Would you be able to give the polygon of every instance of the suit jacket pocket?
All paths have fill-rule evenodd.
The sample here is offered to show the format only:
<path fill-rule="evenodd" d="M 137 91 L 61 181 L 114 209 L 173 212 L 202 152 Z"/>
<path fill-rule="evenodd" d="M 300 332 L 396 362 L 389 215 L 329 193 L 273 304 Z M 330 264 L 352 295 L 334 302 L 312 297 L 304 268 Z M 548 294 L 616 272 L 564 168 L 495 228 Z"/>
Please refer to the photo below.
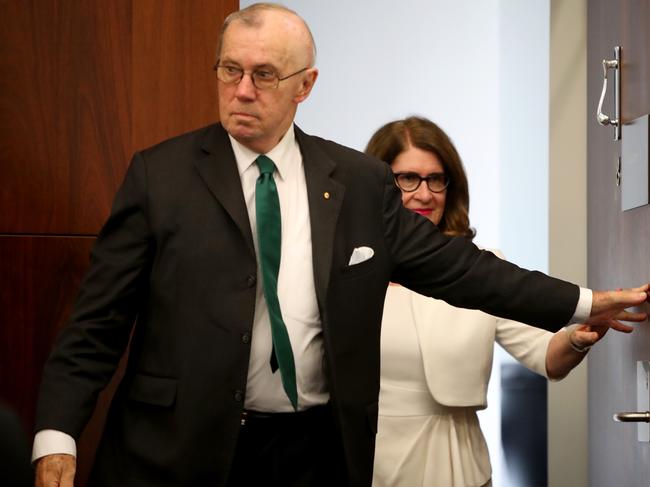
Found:
<path fill-rule="evenodd" d="M 341 269 L 341 279 L 352 279 L 356 277 L 364 276 L 373 270 L 375 262 L 375 258 L 371 258 L 363 262 L 350 266 L 346 266 Z"/>
<path fill-rule="evenodd" d="M 151 376 L 142 374 L 135 374 L 128 396 L 130 400 L 157 406 L 168 407 L 173 405 L 176 399 L 178 379 Z"/>

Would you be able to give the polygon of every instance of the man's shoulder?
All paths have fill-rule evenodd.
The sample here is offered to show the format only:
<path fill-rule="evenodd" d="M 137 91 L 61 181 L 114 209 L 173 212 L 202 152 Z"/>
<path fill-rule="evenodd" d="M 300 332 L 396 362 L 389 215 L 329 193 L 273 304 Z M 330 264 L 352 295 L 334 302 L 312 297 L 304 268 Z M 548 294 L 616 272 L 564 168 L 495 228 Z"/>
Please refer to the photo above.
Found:
<path fill-rule="evenodd" d="M 296 128 L 296 135 L 300 143 L 301 142 L 308 142 L 317 146 L 329 154 L 333 154 L 339 157 L 345 157 L 353 159 L 372 159 L 371 157 L 357 150 L 325 138 L 318 136 L 304 133 L 300 129 Z"/>
<path fill-rule="evenodd" d="M 359 168 L 364 167 L 371 169 L 384 171 L 386 166 L 384 162 L 374 157 L 360 151 L 330 140 L 317 136 L 304 133 L 300 129 L 296 127 L 296 135 L 300 145 L 304 148 L 315 147 L 340 165 Z"/>
<path fill-rule="evenodd" d="M 215 123 L 184 133 L 180 134 L 159 142 L 149 147 L 139 151 L 145 158 L 152 158 L 182 156 L 186 157 L 193 154 L 198 155 L 202 154 L 204 146 L 212 139 L 221 135 L 227 139 L 226 134 L 220 123 Z"/>

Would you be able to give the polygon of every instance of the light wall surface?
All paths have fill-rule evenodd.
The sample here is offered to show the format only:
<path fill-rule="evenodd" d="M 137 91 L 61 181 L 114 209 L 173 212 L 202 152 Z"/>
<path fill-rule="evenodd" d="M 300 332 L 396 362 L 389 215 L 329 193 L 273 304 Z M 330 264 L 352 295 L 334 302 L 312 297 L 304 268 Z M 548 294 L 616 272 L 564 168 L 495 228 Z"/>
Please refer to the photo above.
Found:
<path fill-rule="evenodd" d="M 282 3 L 297 11 L 310 25 L 317 44 L 319 77 L 310 98 L 298 108 L 297 124 L 306 131 L 363 151 L 373 132 L 386 122 L 414 114 L 426 116 L 440 125 L 451 137 L 463 158 L 470 180 L 472 224 L 478 229 L 478 242 L 487 247 L 499 247 L 500 190 L 499 145 L 499 0 L 474 1 L 406 0 L 401 2 L 368 0 L 316 2 L 307 0 L 290 0 Z M 240 1 L 242 8 L 255 2 Z"/>
<path fill-rule="evenodd" d="M 551 0 L 549 159 L 549 184 L 551 197 L 549 203 L 549 270 L 552 275 L 583 285 L 587 283 L 587 127 L 586 116 L 593 116 L 595 100 L 589 100 L 589 111 L 587 104 L 587 0 Z M 563 381 L 550 384 L 548 390 L 549 414 L 548 429 L 549 459 L 549 485 L 555 487 L 586 487 L 588 483 L 588 440 L 587 359 Z"/>
<path fill-rule="evenodd" d="M 498 108 L 500 179 L 499 208 L 500 214 L 498 235 L 503 253 L 510 260 L 524 267 L 548 272 L 548 139 L 549 107 L 549 2 L 533 0 L 499 0 L 499 84 L 498 88 L 499 102 Z"/>

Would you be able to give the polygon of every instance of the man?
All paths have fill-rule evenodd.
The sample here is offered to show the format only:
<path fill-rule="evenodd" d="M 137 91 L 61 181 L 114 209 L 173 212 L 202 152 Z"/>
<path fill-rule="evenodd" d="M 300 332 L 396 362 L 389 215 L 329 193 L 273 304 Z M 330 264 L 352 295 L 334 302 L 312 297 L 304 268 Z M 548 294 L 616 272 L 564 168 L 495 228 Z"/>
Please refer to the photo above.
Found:
<path fill-rule="evenodd" d="M 520 269 L 478 249 L 463 239 L 444 238 L 427 220 L 405 210 L 386 165 L 345 147 L 302 133 L 293 123 L 298 104 L 307 98 L 317 78 L 313 39 L 304 21 L 292 11 L 274 5 L 258 4 L 230 16 L 223 26 L 216 69 L 221 123 L 172 139 L 135 156 L 93 252 L 93 260 L 71 318 L 45 368 L 39 403 L 34 455 L 37 460 L 37 484 L 71 486 L 74 473 L 74 442 L 91 414 L 98 391 L 108 382 L 132 333 L 127 370 L 111 407 L 91 480 L 92 486 L 244 485 L 370 485 L 377 414 L 380 323 L 385 289 L 390 280 L 452 303 L 550 327 L 590 316 L 618 327 L 617 318 L 643 320 L 646 315 L 625 313 L 624 308 L 645 301 L 647 287 L 621 292 L 582 292 L 574 285 Z"/>

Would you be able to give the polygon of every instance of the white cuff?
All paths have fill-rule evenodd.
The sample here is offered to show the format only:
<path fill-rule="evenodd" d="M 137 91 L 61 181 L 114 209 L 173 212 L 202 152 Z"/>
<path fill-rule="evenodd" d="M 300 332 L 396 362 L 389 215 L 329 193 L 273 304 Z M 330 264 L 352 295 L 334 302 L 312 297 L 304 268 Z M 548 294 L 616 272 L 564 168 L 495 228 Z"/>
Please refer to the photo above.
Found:
<path fill-rule="evenodd" d="M 585 288 L 580 287 L 580 293 L 578 301 L 573 317 L 571 318 L 570 323 L 585 323 L 591 315 L 591 311 L 593 299 L 593 293 L 591 289 Z"/>
<path fill-rule="evenodd" d="M 32 454 L 32 463 L 44 456 L 54 454 L 68 454 L 76 457 L 76 443 L 73 437 L 65 433 L 56 430 L 46 429 L 36 433 L 34 440 Z"/>

